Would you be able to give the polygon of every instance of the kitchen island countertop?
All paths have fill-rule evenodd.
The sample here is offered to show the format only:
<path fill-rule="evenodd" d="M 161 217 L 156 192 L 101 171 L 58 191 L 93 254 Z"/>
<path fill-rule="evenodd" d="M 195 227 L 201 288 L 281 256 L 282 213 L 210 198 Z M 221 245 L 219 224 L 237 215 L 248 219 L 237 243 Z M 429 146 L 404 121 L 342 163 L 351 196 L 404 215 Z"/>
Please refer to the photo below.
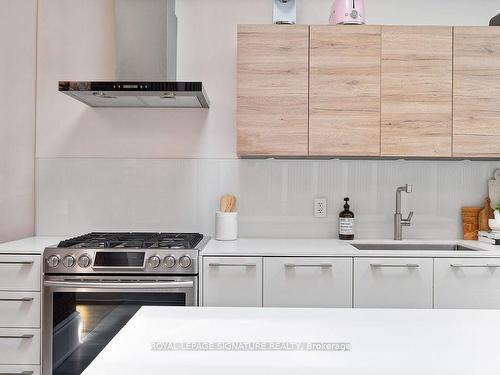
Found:
<path fill-rule="evenodd" d="M 414 374 L 465 375 L 499 373 L 498 338 L 500 334 L 500 314 L 493 310 L 412 310 L 370 309 L 310 309 L 143 307 L 113 339 L 85 371 L 83 375 L 108 375 L 165 374 L 188 375 L 271 374 L 275 375 L 322 374 L 365 374 L 374 373 L 387 375 Z M 301 342 L 302 347 L 317 350 L 295 350 Z"/>

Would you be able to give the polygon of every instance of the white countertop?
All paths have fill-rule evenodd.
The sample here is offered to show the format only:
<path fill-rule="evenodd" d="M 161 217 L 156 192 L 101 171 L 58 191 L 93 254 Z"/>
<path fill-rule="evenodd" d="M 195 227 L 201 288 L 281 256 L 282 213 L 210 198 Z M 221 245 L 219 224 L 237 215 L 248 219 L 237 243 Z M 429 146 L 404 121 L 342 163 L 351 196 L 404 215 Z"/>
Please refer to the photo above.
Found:
<path fill-rule="evenodd" d="M 212 239 L 201 253 L 202 256 L 311 256 L 316 257 L 321 256 L 340 257 L 344 256 L 353 257 L 374 257 L 378 256 L 389 257 L 493 257 L 500 256 L 500 246 L 489 245 L 478 241 L 451 240 L 447 241 L 431 240 L 405 240 L 401 241 L 387 240 L 366 240 L 344 241 L 336 239 L 287 239 L 265 238 L 242 238 L 235 241 L 219 241 Z M 478 251 L 441 251 L 419 250 L 404 251 L 400 250 L 359 250 L 352 246 L 351 243 L 397 244 L 459 244 L 472 248 Z"/>
<path fill-rule="evenodd" d="M 31 237 L 15 241 L 0 243 L 0 253 L 5 254 L 34 254 L 41 255 L 46 247 L 56 245 L 61 241 L 65 239 L 61 237 L 53 237 L 38 236 L 34 237 Z"/>
<path fill-rule="evenodd" d="M 500 246 L 489 245 L 476 241 L 452 240 L 447 241 L 411 240 L 398 241 L 390 240 L 366 240 L 344 241 L 336 239 L 288 239 L 266 238 L 244 238 L 234 241 L 217 241 L 212 238 L 200 255 L 204 256 L 334 256 L 352 256 L 361 257 L 365 256 L 418 257 L 500 257 Z M 459 244 L 473 248 L 478 251 L 436 251 L 422 250 L 402 251 L 398 250 L 378 251 L 357 250 L 350 243 L 364 243 L 389 244 L 396 243 L 423 244 L 428 243 Z M 9 254 L 42 254 L 45 247 L 56 245 L 68 237 L 54 237 L 37 236 L 0 244 L 0 253 Z"/>
<path fill-rule="evenodd" d="M 498 351 L 498 338 L 500 334 L 500 314 L 493 310 L 438 310 L 306 309 L 143 307 L 114 338 L 82 374 L 87 375 L 171 374 L 182 375 L 240 375 L 271 374 L 275 375 L 332 374 L 352 375 L 356 374 L 413 375 L 447 375 L 496 374 L 500 366 Z M 254 342 L 281 345 L 288 342 L 316 343 L 320 342 L 339 343 L 350 343 L 351 351 L 152 351 L 153 342 L 167 343 L 187 343 Z"/>

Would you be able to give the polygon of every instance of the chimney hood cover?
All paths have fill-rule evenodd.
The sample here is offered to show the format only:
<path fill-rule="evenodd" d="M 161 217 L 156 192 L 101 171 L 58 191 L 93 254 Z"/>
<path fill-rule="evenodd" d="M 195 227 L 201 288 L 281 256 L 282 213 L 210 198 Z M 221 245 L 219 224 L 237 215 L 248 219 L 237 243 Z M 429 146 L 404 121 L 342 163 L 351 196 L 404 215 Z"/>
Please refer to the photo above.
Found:
<path fill-rule="evenodd" d="M 209 108 L 209 101 L 201 82 L 150 82 L 128 81 L 59 81 L 59 91 L 68 95 L 92 107 L 137 107 L 166 108 Z"/>
<path fill-rule="evenodd" d="M 59 81 L 59 91 L 93 107 L 150 107 L 209 108 L 209 101 L 201 82 L 193 82 L 177 81 L 177 18 L 175 10 L 176 0 L 114 0 L 114 11 L 111 15 L 115 30 L 114 39 L 116 56 L 115 75 L 110 81 Z"/>

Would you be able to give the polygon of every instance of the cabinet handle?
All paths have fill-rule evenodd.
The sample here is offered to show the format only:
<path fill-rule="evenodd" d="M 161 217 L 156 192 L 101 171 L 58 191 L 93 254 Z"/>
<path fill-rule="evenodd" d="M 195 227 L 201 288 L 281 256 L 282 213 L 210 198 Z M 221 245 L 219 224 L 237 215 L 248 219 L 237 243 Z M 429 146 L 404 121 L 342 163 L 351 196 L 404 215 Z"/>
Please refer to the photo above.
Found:
<path fill-rule="evenodd" d="M 0 298 L 0 302 L 30 302 L 34 301 L 34 298 Z"/>
<path fill-rule="evenodd" d="M 450 264 L 450 267 L 455 268 L 500 268 L 500 265 L 496 264 L 475 265 L 470 265 L 456 264 Z"/>
<path fill-rule="evenodd" d="M 252 263 L 209 263 L 209 267 L 256 267 L 257 265 L 258 264 Z"/>
<path fill-rule="evenodd" d="M 9 264 L 25 265 L 29 265 L 34 264 L 34 261 L 0 261 L 0 264 L 4 265 Z"/>
<path fill-rule="evenodd" d="M 334 266 L 331 264 L 326 264 L 328 263 L 322 264 L 294 264 L 288 263 L 284 265 L 286 269 L 287 268 L 300 268 L 304 267 L 327 268 L 331 268 Z"/>
<path fill-rule="evenodd" d="M 418 268 L 421 266 L 418 264 L 379 264 L 373 263 L 369 265 L 373 268 Z"/>
<path fill-rule="evenodd" d="M 31 339 L 35 336 L 32 334 L 25 334 L 21 335 L 0 335 L 0 339 Z"/>
<path fill-rule="evenodd" d="M 34 335 L 0 335 L 0 339 L 31 339 L 36 336 Z"/>
<path fill-rule="evenodd" d="M 11 372 L 0 372 L 0 375 L 30 375 L 34 374 L 34 371 L 28 370 L 27 371 Z"/>

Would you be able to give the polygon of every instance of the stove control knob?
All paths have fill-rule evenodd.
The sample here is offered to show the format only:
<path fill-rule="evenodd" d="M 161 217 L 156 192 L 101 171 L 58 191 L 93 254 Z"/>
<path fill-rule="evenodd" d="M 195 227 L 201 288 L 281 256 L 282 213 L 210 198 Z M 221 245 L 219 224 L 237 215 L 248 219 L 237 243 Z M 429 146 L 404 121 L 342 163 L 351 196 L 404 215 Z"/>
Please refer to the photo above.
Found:
<path fill-rule="evenodd" d="M 170 268 L 172 268 L 175 264 L 176 261 L 174 256 L 170 255 L 164 258 L 164 261 L 165 267 Z"/>
<path fill-rule="evenodd" d="M 148 261 L 150 267 L 155 268 L 157 268 L 161 263 L 161 258 L 160 260 L 159 256 L 153 255 L 155 256 L 151 256 Z"/>
<path fill-rule="evenodd" d="M 82 268 L 86 268 L 90 266 L 91 262 L 91 260 L 89 256 L 87 255 L 83 255 L 79 257 L 78 261 L 78 265 Z"/>
<path fill-rule="evenodd" d="M 54 268 L 58 266 L 60 262 L 60 257 L 57 255 L 52 255 L 48 257 L 47 262 L 48 266 L 52 268 Z"/>
<path fill-rule="evenodd" d="M 70 268 L 74 266 L 76 262 L 74 257 L 72 255 L 68 255 L 64 257 L 62 261 L 63 265 L 67 268 Z"/>
<path fill-rule="evenodd" d="M 189 256 L 185 255 L 179 258 L 179 263 L 182 268 L 188 268 L 191 264 L 191 258 Z"/>

